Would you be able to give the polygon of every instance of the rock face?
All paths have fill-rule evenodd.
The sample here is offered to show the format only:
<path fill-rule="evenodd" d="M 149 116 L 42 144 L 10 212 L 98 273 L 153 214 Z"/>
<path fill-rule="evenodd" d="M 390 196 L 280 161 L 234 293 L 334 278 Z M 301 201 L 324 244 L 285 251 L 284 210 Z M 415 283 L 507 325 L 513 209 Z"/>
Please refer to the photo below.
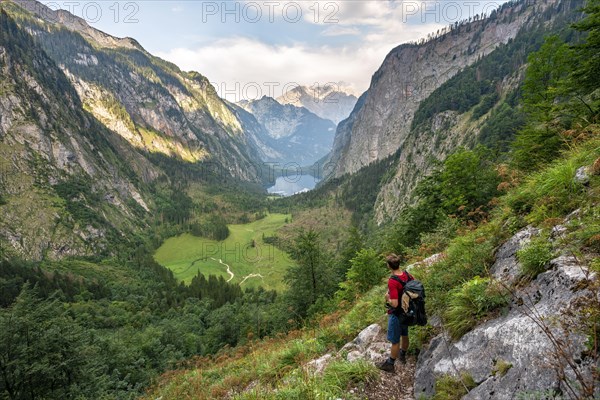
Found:
<path fill-rule="evenodd" d="M 92 28 L 83 20 L 64 11 L 54 11 L 34 0 L 15 0 L 8 11 L 20 16 L 19 21 L 23 28 L 30 32 L 40 46 L 60 67 L 74 86 L 86 109 L 108 128 L 120 135 L 133 146 L 151 153 L 157 153 L 191 162 L 203 161 L 217 164 L 225 174 L 245 180 L 258 181 L 258 172 L 256 164 L 260 163 L 260 158 L 233 111 L 217 94 L 207 78 L 195 72 L 184 72 L 174 65 L 149 54 L 135 40 L 116 38 Z"/>
<path fill-rule="evenodd" d="M 298 86 L 288 91 L 276 99 L 280 104 L 288 104 L 305 108 L 322 118 L 330 120 L 337 124 L 348 117 L 356 104 L 357 100 L 353 90 L 343 82 L 320 85 L 318 84 L 311 87 L 303 86 Z"/>
<path fill-rule="evenodd" d="M 375 214 L 378 224 L 396 217 L 402 207 L 413 202 L 412 193 L 419 180 L 430 172 L 433 166 L 432 160 L 443 160 L 460 146 L 470 147 L 477 143 L 481 127 L 485 119 L 472 119 L 470 114 L 449 110 L 439 112 L 424 124 L 413 127 L 412 122 L 420 104 L 445 83 L 481 59 L 489 56 L 502 45 L 540 25 L 547 26 L 568 7 L 566 2 L 558 0 L 525 0 L 508 3 L 485 19 L 479 19 L 456 26 L 449 32 L 444 30 L 436 37 L 422 44 L 404 44 L 392 50 L 386 57 L 378 71 L 373 75 L 369 89 L 360 97 L 351 115 L 339 124 L 336 133 L 333 148 L 325 169 L 325 177 L 338 177 L 347 173 L 352 173 L 376 161 L 392 156 L 397 159 L 395 175 L 384 184 L 378 196 L 375 207 Z M 498 76 L 494 88 L 501 98 L 520 83 L 522 70 L 516 65 L 504 76 Z"/>
<path fill-rule="evenodd" d="M 540 233 L 539 229 L 528 227 L 515 235 L 500 247 L 496 255 L 496 261 L 492 267 L 490 272 L 497 278 L 510 283 L 516 280 L 520 271 L 520 265 L 517 259 L 517 251 L 519 250 L 529 243 L 532 237 L 536 236 Z"/>
<path fill-rule="evenodd" d="M 589 172 L 590 168 L 583 166 L 585 167 L 580 167 L 576 172 L 575 178 L 575 182 L 581 184 L 586 185 L 588 184 L 590 180 L 590 176 Z"/>
<path fill-rule="evenodd" d="M 436 377 L 443 374 L 457 375 L 463 372 L 469 373 L 478 385 L 463 398 L 468 399 L 512 399 L 520 393 L 542 392 L 551 389 L 562 389 L 554 365 L 566 363 L 556 356 L 555 348 L 550 339 L 542 330 L 540 323 L 547 325 L 556 337 L 567 339 L 562 347 L 569 354 L 574 355 L 575 362 L 585 364 L 585 337 L 572 335 L 567 338 L 558 327 L 552 324 L 553 320 L 560 321 L 563 313 L 581 297 L 593 295 L 586 289 L 578 290 L 582 283 L 589 278 L 587 268 L 572 257 L 561 256 L 551 261 L 546 272 L 541 274 L 527 286 L 516 290 L 513 297 L 518 300 L 511 305 L 507 314 L 482 324 L 454 343 L 445 335 L 438 335 L 419 356 L 415 379 L 415 396 L 433 394 Z M 518 275 L 520 267 L 515 258 L 516 251 L 538 232 L 528 227 L 517 234 L 499 249 L 492 272 L 495 277 L 511 286 Z M 568 378 L 574 378 L 573 371 L 568 367 L 564 367 Z M 496 367 L 502 363 L 510 369 L 500 372 Z"/>
<path fill-rule="evenodd" d="M 258 100 L 240 102 L 239 105 L 254 116 L 265 129 L 257 131 L 257 139 L 266 146 L 259 146 L 264 152 L 264 161 L 283 163 L 296 163 L 302 166 L 310 165 L 320 159 L 331 150 L 335 129 L 335 125 L 332 121 L 321 118 L 305 108 L 289 104 L 283 105 L 272 98 L 265 96 Z"/>
<path fill-rule="evenodd" d="M 2 198 L 0 225 L 0 237 L 11 245 L 2 252 L 34 260 L 45 258 L 55 259 L 68 256 L 100 254 L 107 250 L 106 237 L 129 229 L 135 225 L 143 229 L 136 216 L 138 210 L 147 211 L 150 199 L 143 194 L 143 186 L 163 173 L 136 151 L 119 135 L 109 130 L 83 110 L 78 94 L 65 75 L 24 30 L 18 28 L 14 21 L 5 14 L 0 14 L 0 85 L 3 89 L 0 99 L 0 194 Z M 110 222 L 100 223 L 101 215 L 113 215 Z"/>
<path fill-rule="evenodd" d="M 0 208 L 0 245 L 0 252 L 33 260 L 71 256 L 110 255 L 115 243 L 146 227 L 143 222 L 156 208 L 150 188 L 159 177 L 166 186 L 169 182 L 164 164 L 181 165 L 185 162 L 202 162 L 208 172 L 253 182 L 261 182 L 260 158 L 253 141 L 256 132 L 247 135 L 235 109 L 218 97 L 206 78 L 196 72 L 186 72 L 146 52 L 135 40 L 115 38 L 91 27 L 83 20 L 63 11 L 55 11 L 33 0 L 2 2 L 0 33 Z"/>

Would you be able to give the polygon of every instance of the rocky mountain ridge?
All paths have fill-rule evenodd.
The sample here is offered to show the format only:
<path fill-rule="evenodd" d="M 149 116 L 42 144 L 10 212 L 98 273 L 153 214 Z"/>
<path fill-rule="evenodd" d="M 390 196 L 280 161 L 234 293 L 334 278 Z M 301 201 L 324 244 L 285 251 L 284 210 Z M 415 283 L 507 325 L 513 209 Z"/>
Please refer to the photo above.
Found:
<path fill-rule="evenodd" d="M 62 69 L 78 91 L 84 105 L 95 117 L 124 138 L 135 147 L 150 153 L 158 153 L 190 162 L 204 161 L 220 165 L 230 176 L 254 181 L 258 175 L 255 165 L 261 162 L 258 154 L 245 135 L 240 122 L 227 104 L 221 99 L 205 77 L 195 72 L 184 72 L 174 65 L 149 54 L 135 40 L 115 38 L 91 27 L 83 20 L 65 11 L 54 11 L 33 0 L 18 0 L 13 3 L 19 7 L 7 7 L 24 29 L 30 32 L 40 46 Z"/>
<path fill-rule="evenodd" d="M 543 29 L 550 29 L 558 18 L 574 12 L 576 4 L 560 0 L 526 0 L 507 3 L 488 17 L 458 24 L 451 30 L 422 44 L 404 44 L 391 51 L 373 77 L 370 87 L 361 97 L 349 118 L 341 122 L 337 129 L 332 152 L 325 173 L 330 177 L 352 173 L 373 162 L 392 156 L 397 158 L 395 175 L 384 183 L 376 204 L 376 221 L 381 223 L 394 217 L 405 205 L 410 204 L 413 190 L 417 182 L 431 170 L 434 160 L 442 160 L 459 146 L 471 147 L 478 142 L 480 130 L 490 113 L 485 113 L 484 117 L 473 118 L 471 112 L 448 110 L 435 114 L 424 123 L 414 124 L 413 120 L 422 103 L 470 67 L 493 55 L 496 49 L 514 45 L 515 40 L 536 29 L 537 34 L 543 36 Z M 517 87 L 522 76 L 523 60 L 520 65 L 512 66 L 510 72 L 489 84 L 497 94 L 494 104 L 499 104 Z"/>
<path fill-rule="evenodd" d="M 300 85 L 284 93 L 275 100 L 282 104 L 290 104 L 299 107 L 304 107 L 320 117 L 326 119 L 333 121 L 336 125 L 349 116 L 356 103 L 357 98 L 353 89 L 343 82 L 336 83 L 316 84 L 312 86 Z"/>
<path fill-rule="evenodd" d="M 2 72 L 0 80 L 0 158 L 2 181 L 2 217 L 0 221 L 0 237 L 10 247 L 2 249 L 4 254 L 15 254 L 33 260 L 44 258 L 56 259 L 67 256 L 101 254 L 106 253 L 109 237 L 117 238 L 120 232 L 144 228 L 138 218 L 152 206 L 152 200 L 145 195 L 144 186 L 163 173 L 118 135 L 113 133 L 84 111 L 78 94 L 66 76 L 25 31 L 19 29 L 12 19 L 2 11 L 0 18 L 0 68 Z"/>
<path fill-rule="evenodd" d="M 304 107 L 299 107 L 289 104 L 281 104 L 276 100 L 270 97 L 265 96 L 260 99 L 249 101 L 242 101 L 238 105 L 248 112 L 252 114 L 265 129 L 259 131 L 258 137 L 265 146 L 258 146 L 264 150 L 264 161 L 283 163 L 296 163 L 303 166 L 312 164 L 328 153 L 332 148 L 335 125 L 332 121 L 321 118 Z"/>
<path fill-rule="evenodd" d="M 331 172 L 336 176 L 356 171 L 363 166 L 393 154 L 402 144 L 410 132 L 410 126 L 415 112 L 420 102 L 429 96 L 435 89 L 455 75 L 463 68 L 473 63 L 516 36 L 519 30 L 556 0 L 548 1 L 533 1 L 519 2 L 513 6 L 505 7 L 494 19 L 488 18 L 466 24 L 438 38 L 429 41 L 422 45 L 410 44 L 403 44 L 392 50 L 385 59 L 382 65 L 373 76 L 370 87 L 364 95 L 363 99 L 344 123 L 339 125 L 331 158 L 336 166 Z"/>

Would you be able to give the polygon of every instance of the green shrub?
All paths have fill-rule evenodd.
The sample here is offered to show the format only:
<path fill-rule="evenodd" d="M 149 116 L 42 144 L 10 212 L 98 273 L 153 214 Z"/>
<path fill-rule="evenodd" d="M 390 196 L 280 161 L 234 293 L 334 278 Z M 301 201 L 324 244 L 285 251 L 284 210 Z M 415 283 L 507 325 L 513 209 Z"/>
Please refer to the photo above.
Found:
<path fill-rule="evenodd" d="M 433 337 L 437 334 L 436 329 L 432 326 L 428 324 L 424 326 L 416 326 L 412 327 L 409 331 L 409 353 L 416 355 L 423 347 L 423 346 L 428 344 Z"/>
<path fill-rule="evenodd" d="M 597 206 L 591 205 L 586 208 L 582 208 L 578 219 L 572 220 L 569 224 L 569 229 L 574 232 L 568 236 L 573 243 L 577 249 L 584 249 L 594 253 L 600 253 L 600 211 Z"/>
<path fill-rule="evenodd" d="M 375 285 L 380 284 L 382 279 L 388 274 L 385 263 L 381 257 L 373 248 L 359 250 L 355 257 L 350 260 L 351 266 L 346 275 L 346 281 L 340 284 L 343 293 L 343 297 L 349 299 L 360 293 L 364 293 Z"/>
<path fill-rule="evenodd" d="M 452 338 L 457 339 L 474 327 L 480 319 L 488 315 L 490 311 L 506 305 L 508 301 L 508 297 L 506 291 L 499 283 L 493 282 L 488 278 L 481 278 L 477 276 L 451 292 L 448 301 L 448 307 L 444 315 L 446 326 Z"/>
<path fill-rule="evenodd" d="M 503 201 L 517 214 L 525 216 L 527 223 L 535 225 L 542 223 L 545 219 L 563 217 L 581 205 L 582 201 L 588 197 L 583 185 L 574 181 L 575 173 L 579 167 L 592 164 L 600 150 L 600 140 L 594 139 L 586 142 L 567 153 L 564 159 L 557 160 L 547 168 L 531 175 L 521 185 L 510 192 Z"/>
<path fill-rule="evenodd" d="M 447 248 L 451 240 L 456 237 L 457 231 L 460 225 L 459 221 L 454 218 L 446 218 L 441 221 L 437 227 L 433 232 L 421 234 L 420 240 L 422 249 L 426 249 L 430 253 L 441 252 Z"/>
<path fill-rule="evenodd" d="M 553 257 L 552 244 L 544 237 L 533 238 L 529 244 L 517 252 L 517 257 L 522 266 L 521 273 L 525 278 L 534 279 L 540 273 L 544 271 L 546 265 Z"/>
<path fill-rule="evenodd" d="M 424 284 L 428 293 L 427 308 L 441 315 L 447 306 L 447 298 L 451 290 L 456 287 L 476 276 L 482 276 L 486 274 L 487 270 L 494 260 L 494 250 L 503 239 L 505 235 L 499 223 L 489 223 L 463 236 L 458 237 L 451 242 L 446 252 L 445 260 L 436 264 L 419 274 L 419 278 Z"/>
<path fill-rule="evenodd" d="M 600 259 L 594 259 L 590 264 L 590 269 L 591 271 L 596 273 L 600 273 Z"/>
<path fill-rule="evenodd" d="M 462 374 L 460 379 L 457 377 L 447 374 L 436 379 L 435 386 L 435 394 L 432 398 L 432 400 L 459 400 L 471 390 L 477 386 L 470 374 L 466 373 Z"/>

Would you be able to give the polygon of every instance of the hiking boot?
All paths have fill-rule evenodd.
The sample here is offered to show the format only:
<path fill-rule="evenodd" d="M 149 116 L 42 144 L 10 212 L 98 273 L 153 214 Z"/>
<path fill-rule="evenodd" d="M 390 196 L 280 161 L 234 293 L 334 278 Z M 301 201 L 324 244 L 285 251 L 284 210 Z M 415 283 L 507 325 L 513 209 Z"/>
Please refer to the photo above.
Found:
<path fill-rule="evenodd" d="M 395 370 L 394 363 L 390 362 L 389 360 L 385 360 L 377 365 L 377 369 L 378 368 L 386 372 L 395 372 Z"/>
<path fill-rule="evenodd" d="M 401 351 L 399 355 L 398 360 L 401 362 L 399 363 L 405 364 L 406 362 L 406 353 L 402 351 Z"/>

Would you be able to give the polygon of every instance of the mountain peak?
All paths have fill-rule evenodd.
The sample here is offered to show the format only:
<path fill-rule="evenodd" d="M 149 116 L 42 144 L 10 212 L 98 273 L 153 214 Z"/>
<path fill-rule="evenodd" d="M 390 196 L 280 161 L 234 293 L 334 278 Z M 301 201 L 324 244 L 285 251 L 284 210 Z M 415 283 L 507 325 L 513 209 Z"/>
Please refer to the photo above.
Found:
<path fill-rule="evenodd" d="M 357 100 L 354 89 L 347 83 L 341 81 L 336 83 L 330 82 L 323 85 L 317 84 L 311 86 L 301 85 L 294 87 L 277 98 L 277 101 L 282 104 L 289 104 L 300 107 L 304 107 L 315 114 L 322 118 L 332 120 L 336 125 L 342 120 L 348 117 L 353 108 Z"/>
<path fill-rule="evenodd" d="M 42 3 L 35 0 L 12 0 L 12 2 L 33 15 L 48 23 L 59 24 L 72 31 L 79 33 L 87 39 L 92 41 L 103 47 L 110 48 L 115 48 L 119 47 L 124 48 L 145 51 L 138 41 L 130 37 L 120 38 L 110 35 L 91 26 L 83 19 L 64 9 L 54 10 Z"/>

